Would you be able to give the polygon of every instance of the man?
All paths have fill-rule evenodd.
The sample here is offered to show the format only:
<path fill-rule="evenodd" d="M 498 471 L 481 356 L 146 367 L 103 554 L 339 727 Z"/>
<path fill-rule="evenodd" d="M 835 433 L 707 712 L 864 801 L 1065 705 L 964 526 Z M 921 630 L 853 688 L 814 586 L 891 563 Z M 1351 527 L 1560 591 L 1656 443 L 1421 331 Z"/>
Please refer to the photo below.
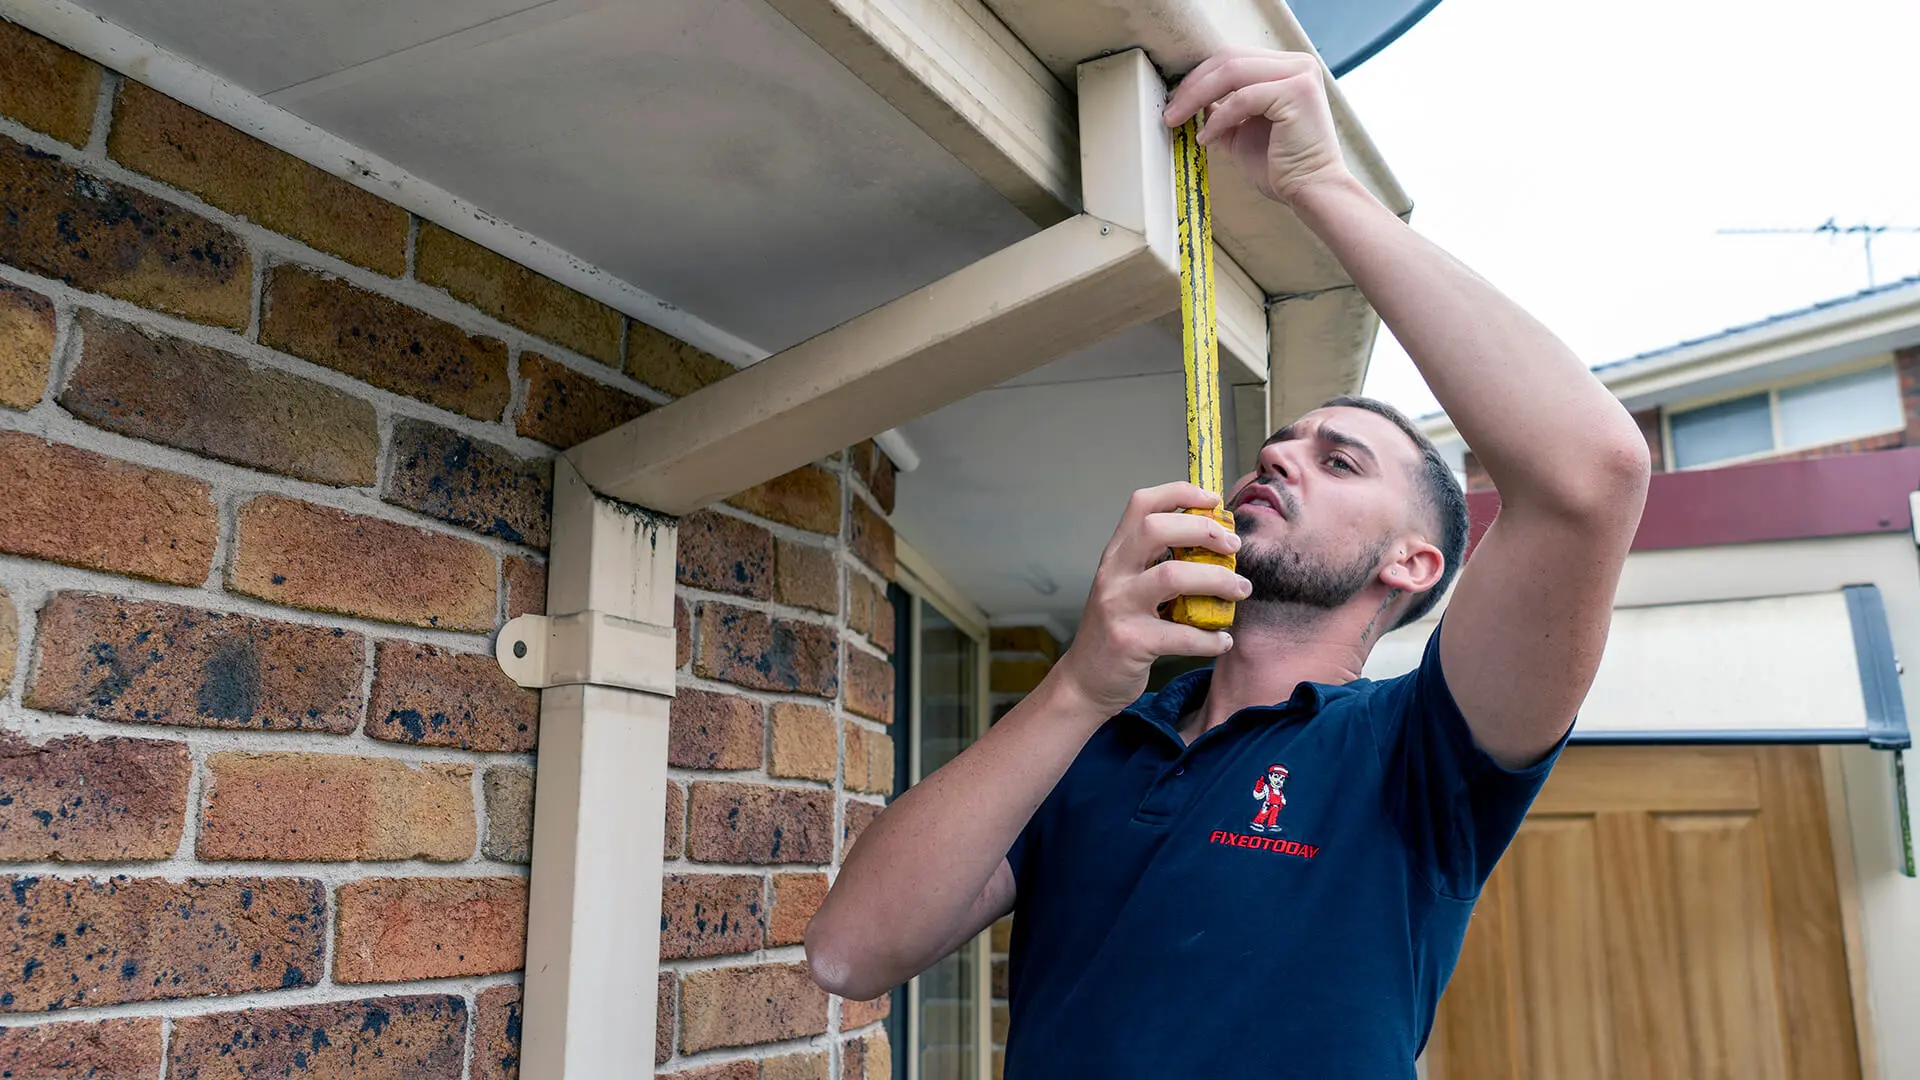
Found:
<path fill-rule="evenodd" d="M 1338 399 L 1274 434 L 1230 496 L 1234 532 L 1181 508 L 1216 506 L 1217 497 L 1182 482 L 1137 491 L 1103 555 L 1073 643 L 1041 685 L 966 752 L 901 796 L 866 830 L 806 934 L 808 958 L 821 985 L 854 999 L 874 998 L 1015 910 L 1008 1080 L 1072 1077 L 1410 1077 L 1456 959 L 1474 900 L 1545 778 L 1601 659 L 1613 594 L 1642 506 L 1650 463 L 1637 426 L 1579 360 L 1545 328 L 1377 203 L 1343 167 L 1317 61 L 1307 55 L 1235 50 L 1210 58 L 1181 82 L 1164 115 L 1170 125 L 1206 110 L 1201 141 L 1293 212 L 1330 249 L 1403 344 L 1503 495 L 1503 511 L 1465 567 L 1417 671 L 1377 684 L 1358 677 L 1376 637 L 1431 610 L 1462 563 L 1467 528 L 1462 493 L 1431 445 L 1396 411 L 1365 399 Z M 1183 593 L 1238 600 L 1232 632 L 1204 632 L 1159 619 L 1157 605 Z M 1152 661 L 1167 654 L 1218 658 L 1142 698 Z M 1264 830 L 1249 829 L 1247 793 L 1276 763 L 1286 771 L 1285 801 L 1261 795 Z M 1163 559 L 1170 547 L 1238 552 L 1238 571 Z M 1286 976 L 1258 995 L 1243 992 L 1248 966 Z"/>

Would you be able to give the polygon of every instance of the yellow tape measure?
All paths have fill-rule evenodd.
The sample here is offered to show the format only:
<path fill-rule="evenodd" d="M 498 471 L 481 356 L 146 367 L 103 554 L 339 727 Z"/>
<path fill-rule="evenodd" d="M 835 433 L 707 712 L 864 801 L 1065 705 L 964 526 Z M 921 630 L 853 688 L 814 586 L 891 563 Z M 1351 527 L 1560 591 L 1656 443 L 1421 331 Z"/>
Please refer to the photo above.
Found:
<path fill-rule="evenodd" d="M 1186 398 L 1187 448 L 1190 482 L 1224 496 L 1221 406 L 1219 388 L 1210 204 L 1205 149 L 1197 140 L 1202 119 L 1197 114 L 1173 133 L 1174 181 L 1180 262 L 1182 337 Z M 1174 621 L 1206 630 L 1227 630 L 1233 622 L 1234 603 L 1212 596 L 1181 596 L 1172 603 L 1169 616 Z M 1236 559 L 1204 548 L 1183 548 L 1175 550 L 1176 559 L 1233 567 Z M 1231 531 L 1233 517 L 1223 506 L 1215 510 L 1191 509 L 1186 512 L 1213 518 Z"/>

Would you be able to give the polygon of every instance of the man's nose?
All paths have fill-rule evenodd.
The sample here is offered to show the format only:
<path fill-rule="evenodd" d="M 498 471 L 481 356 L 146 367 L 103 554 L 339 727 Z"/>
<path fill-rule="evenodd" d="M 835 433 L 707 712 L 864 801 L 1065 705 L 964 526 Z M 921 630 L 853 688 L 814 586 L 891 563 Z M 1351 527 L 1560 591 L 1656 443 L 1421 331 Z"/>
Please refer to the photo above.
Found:
<path fill-rule="evenodd" d="M 1263 447 L 1259 456 L 1260 467 L 1258 471 L 1261 476 L 1278 476 L 1289 484 L 1297 478 L 1297 464 L 1293 459 L 1293 453 L 1290 449 L 1291 442 L 1270 443 Z"/>

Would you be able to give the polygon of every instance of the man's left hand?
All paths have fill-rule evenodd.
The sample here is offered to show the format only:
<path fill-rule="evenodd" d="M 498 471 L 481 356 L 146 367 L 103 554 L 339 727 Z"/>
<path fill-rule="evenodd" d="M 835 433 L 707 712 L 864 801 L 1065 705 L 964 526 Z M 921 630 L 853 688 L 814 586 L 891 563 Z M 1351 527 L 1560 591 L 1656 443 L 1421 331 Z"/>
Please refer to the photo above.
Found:
<path fill-rule="evenodd" d="M 1264 195 L 1289 204 L 1301 191 L 1318 183 L 1345 180 L 1349 175 L 1342 158 L 1326 94 L 1323 64 L 1312 54 L 1230 47 L 1208 58 L 1178 84 L 1162 117 L 1169 126 L 1178 126 L 1204 109 L 1206 118 L 1200 134 L 1201 144 L 1229 152 L 1246 176 Z"/>

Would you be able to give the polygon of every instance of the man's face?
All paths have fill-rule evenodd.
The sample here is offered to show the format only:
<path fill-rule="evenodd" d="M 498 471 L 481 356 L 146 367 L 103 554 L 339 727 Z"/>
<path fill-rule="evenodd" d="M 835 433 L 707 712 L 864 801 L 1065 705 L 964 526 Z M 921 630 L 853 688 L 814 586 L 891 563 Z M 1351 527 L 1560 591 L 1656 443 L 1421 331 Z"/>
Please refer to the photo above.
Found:
<path fill-rule="evenodd" d="M 1413 480 L 1420 461 L 1418 449 L 1389 419 L 1363 409 L 1334 406 L 1314 411 L 1271 437 L 1261 450 L 1258 470 L 1238 480 L 1226 502 L 1243 542 L 1236 569 L 1253 583 L 1251 600 L 1333 610 L 1349 601 L 1372 583 L 1382 566 L 1388 548 L 1409 528 L 1417 498 Z"/>

